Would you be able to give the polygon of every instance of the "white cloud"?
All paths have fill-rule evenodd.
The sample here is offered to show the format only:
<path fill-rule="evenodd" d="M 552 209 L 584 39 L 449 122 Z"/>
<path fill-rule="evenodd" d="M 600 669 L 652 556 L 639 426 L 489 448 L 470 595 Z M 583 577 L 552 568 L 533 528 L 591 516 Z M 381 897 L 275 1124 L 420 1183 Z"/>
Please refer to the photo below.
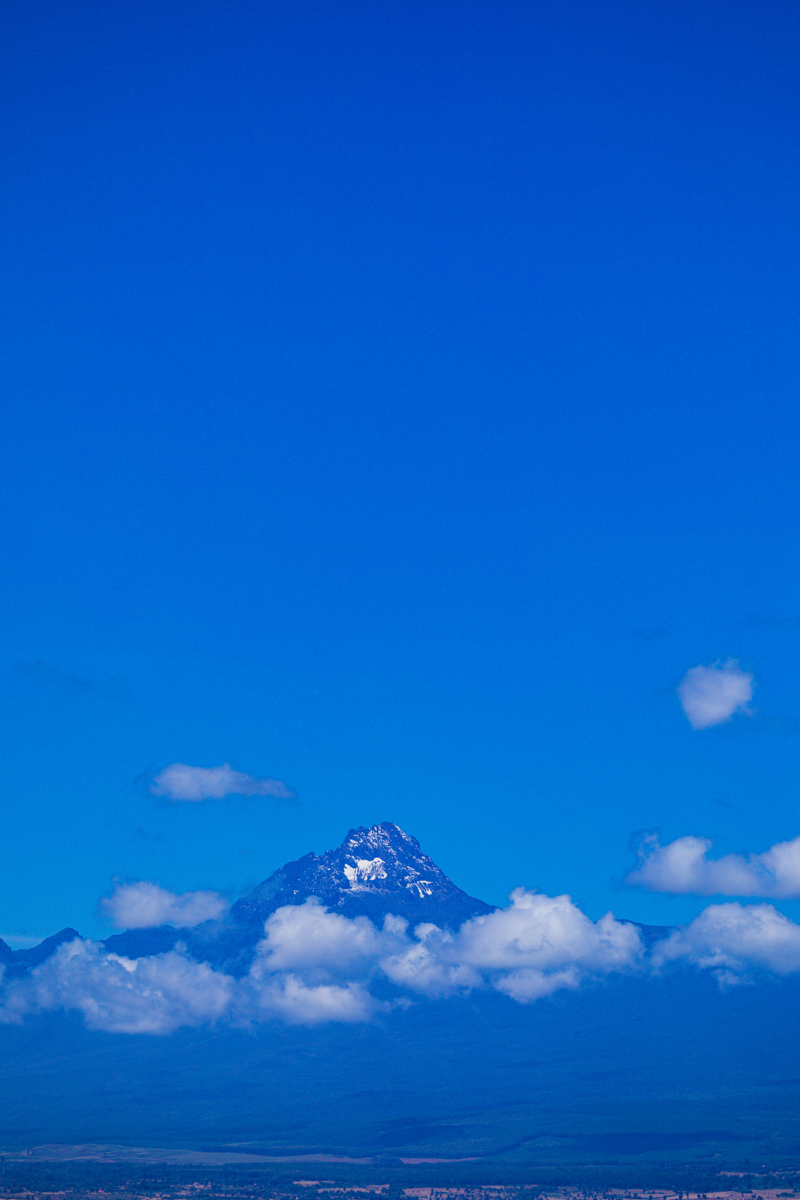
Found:
<path fill-rule="evenodd" d="M 267 1015 L 273 1014 L 292 1024 L 314 1025 L 332 1021 L 354 1023 L 367 1021 L 381 1006 L 362 984 L 351 982 L 343 985 L 323 984 L 309 986 L 293 973 L 266 980 L 261 987 L 250 988 L 249 993 L 255 1002 L 252 1008 L 242 1005 L 239 1010 L 246 1013 L 259 1009 Z"/>
<path fill-rule="evenodd" d="M 657 969 L 682 961 L 715 972 L 721 983 L 742 982 L 754 969 L 783 974 L 800 971 L 800 928 L 768 904 L 745 906 L 735 902 L 709 906 L 695 921 L 657 944 L 647 965 L 637 927 L 616 921 L 610 913 L 594 924 L 565 896 L 552 898 L 517 889 L 509 908 L 465 923 L 456 934 L 427 923 L 409 934 L 405 920 L 389 916 L 381 929 L 325 911 L 317 902 L 280 909 L 268 919 L 253 969 L 239 980 L 189 958 L 183 947 L 136 961 L 104 951 L 102 945 L 75 938 L 24 978 L 4 981 L 0 971 L 0 1021 L 21 1023 L 30 1013 L 58 1009 L 77 1009 L 91 1028 L 115 1033 L 168 1034 L 178 1028 L 223 1022 L 241 1026 L 268 1019 L 304 1025 L 363 1022 L 392 1006 L 369 992 L 370 979 L 378 974 L 421 996 L 441 996 L 488 986 L 524 1004 L 613 971 Z"/>
<path fill-rule="evenodd" d="M 191 928 L 205 921 L 216 919 L 229 907 L 225 897 L 215 891 L 198 891 L 179 894 L 174 894 L 151 882 L 142 881 L 118 886 L 110 896 L 101 899 L 101 907 L 117 928 L 127 929 L 153 927 L 166 924 L 181 928 Z"/>
<path fill-rule="evenodd" d="M 472 966 L 459 962 L 457 954 L 452 954 L 455 936 L 432 925 L 420 925 L 415 931 L 419 940 L 412 942 L 408 940 L 405 946 L 384 958 L 381 963 L 382 972 L 394 983 L 429 997 L 449 995 L 458 991 L 468 991 L 482 986 L 484 982 L 483 975 Z"/>
<path fill-rule="evenodd" d="M 220 1020 L 230 1009 L 236 982 L 205 964 L 195 962 L 179 951 L 133 960 L 104 952 L 99 944 L 77 939 L 63 945 L 27 978 L 11 982 L 0 1001 L 0 1020 L 19 1023 L 30 1012 L 57 1009 L 76 1009 L 82 1013 L 88 1028 L 121 1033 L 167 1034 L 181 1026 L 196 1026 Z"/>
<path fill-rule="evenodd" d="M 379 976 L 418 996 L 446 996 L 479 988 L 493 988 L 524 1004 L 564 989 L 573 989 L 610 972 L 661 969 L 670 963 L 684 962 L 715 971 L 721 982 L 739 981 L 755 969 L 784 974 L 800 970 L 800 928 L 767 904 L 745 906 L 732 902 L 708 907 L 695 921 L 657 944 L 648 963 L 637 927 L 616 920 L 610 913 L 594 923 L 566 896 L 550 897 L 517 888 L 508 908 L 467 921 L 454 933 L 426 923 L 409 932 L 406 920 L 390 915 L 379 929 L 364 917 L 350 918 L 326 911 L 317 900 L 281 908 L 267 919 L 250 974 L 238 980 L 190 958 L 183 947 L 136 961 L 106 952 L 101 945 L 75 938 L 24 979 L 0 980 L 0 1021 L 21 1021 L 32 1012 L 62 1008 L 78 1009 L 89 1027 L 114 1032 L 165 1034 L 177 1028 L 219 1022 L 241 1025 L 267 1020 L 309 1025 L 327 1022 L 363 1022 L 390 1005 L 371 994 L 370 983 Z M 173 902 L 184 900 L 164 893 Z"/>
<path fill-rule="evenodd" d="M 592 973 L 629 969 L 636 965 L 643 948 L 636 926 L 619 922 L 609 913 L 594 924 L 567 896 L 549 897 L 518 888 L 511 893 L 511 907 L 465 922 L 454 936 L 427 924 L 415 930 L 419 941 L 381 963 L 384 971 L 392 980 L 424 993 L 441 995 L 451 991 L 488 984 L 522 1001 L 536 998 L 560 987 L 575 987 Z"/>
<path fill-rule="evenodd" d="M 284 971 L 304 972 L 306 976 L 337 976 L 359 974 L 373 966 L 386 950 L 393 947 L 405 933 L 405 921 L 398 933 L 380 931 L 365 915 L 351 918 L 327 911 L 315 896 L 301 905 L 281 907 L 265 921 L 265 937 L 259 944 L 250 976 L 262 979 L 266 974 Z"/>
<path fill-rule="evenodd" d="M 165 796 L 174 801 L 198 802 L 209 799 L 221 800 L 229 795 L 266 796 L 286 800 L 294 799 L 294 792 L 281 780 L 254 776 L 235 770 L 228 763 L 212 768 L 197 767 L 182 763 L 173 763 L 156 775 L 150 789 L 153 794 Z"/>
<path fill-rule="evenodd" d="M 735 901 L 717 905 L 710 905 L 686 928 L 675 932 L 655 948 L 654 957 L 656 964 L 684 958 L 700 967 L 715 970 L 723 982 L 729 982 L 746 974 L 750 968 L 763 968 L 782 975 L 800 970 L 800 927 L 768 904 L 743 906 Z"/>
<path fill-rule="evenodd" d="M 522 969 L 501 977 L 495 981 L 494 986 L 496 990 L 503 992 L 519 1003 L 528 1003 L 564 988 L 578 988 L 582 980 L 579 972 L 574 966 L 563 970 L 547 973 L 533 969 Z"/>
<path fill-rule="evenodd" d="M 752 896 L 787 898 L 800 896 L 800 837 L 776 844 L 765 852 L 746 856 L 734 854 L 715 859 L 707 857 L 712 844 L 710 840 L 686 835 L 662 847 L 654 839 L 644 843 L 639 867 L 628 875 L 627 882 L 644 886 L 651 890 L 682 894 Z"/>
<path fill-rule="evenodd" d="M 593 974 L 636 967 L 643 951 L 636 927 L 615 921 L 610 913 L 594 924 L 566 896 L 551 898 L 519 889 L 512 894 L 511 908 L 466 922 L 455 935 L 428 923 L 409 933 L 407 920 L 390 914 L 379 929 L 365 917 L 348 918 L 325 910 L 317 900 L 280 908 L 267 919 L 250 973 L 239 981 L 189 958 L 183 947 L 136 961 L 103 951 L 102 946 L 79 939 L 65 945 L 26 978 L 11 981 L 0 992 L 0 1021 L 17 1021 L 34 1011 L 58 1008 L 79 1009 L 90 1027 L 115 1032 L 166 1033 L 181 1026 L 224 1020 L 239 1024 L 271 1018 L 298 1024 L 365 1021 L 386 1004 L 370 994 L 369 981 L 379 975 L 417 994 L 432 996 L 490 986 L 524 1003 L 565 987 L 576 987 Z M 178 926 L 202 918 L 223 899 L 214 893 L 170 894 L 152 883 L 121 886 L 105 903 L 119 921 L 132 928 L 169 920 Z"/>
<path fill-rule="evenodd" d="M 709 666 L 697 666 L 689 669 L 677 689 L 681 705 L 693 729 L 698 730 L 725 723 L 737 712 L 748 714 L 752 711 L 747 706 L 752 698 L 753 688 L 753 675 L 742 670 L 735 660 L 730 659 L 725 662 L 717 662 Z"/>

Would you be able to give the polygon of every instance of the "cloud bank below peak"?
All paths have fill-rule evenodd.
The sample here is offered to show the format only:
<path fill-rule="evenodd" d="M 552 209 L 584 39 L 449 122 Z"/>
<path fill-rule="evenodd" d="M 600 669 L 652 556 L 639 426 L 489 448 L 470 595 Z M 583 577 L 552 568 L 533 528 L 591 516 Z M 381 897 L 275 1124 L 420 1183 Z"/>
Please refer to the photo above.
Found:
<path fill-rule="evenodd" d="M 295 801 L 295 794 L 286 783 L 278 779 L 251 775 L 235 769 L 228 763 L 209 768 L 175 762 L 166 767 L 154 777 L 150 790 L 152 794 L 164 797 L 174 802 L 200 802 L 206 800 L 220 800 L 232 795 L 269 797 L 286 801 Z"/>
<path fill-rule="evenodd" d="M 525 1004 L 565 988 L 574 989 L 594 978 L 640 969 L 644 949 L 637 927 L 608 915 L 593 923 L 567 896 L 551 897 L 516 889 L 507 908 L 467 921 L 454 933 L 427 922 L 411 930 L 405 918 L 388 914 L 380 928 L 365 916 L 348 917 L 326 910 L 316 898 L 280 908 L 267 918 L 249 973 L 239 979 L 192 958 L 181 943 L 166 952 L 135 959 L 107 951 L 102 944 L 77 938 L 65 944 L 26 977 L 9 980 L 0 989 L 0 1022 L 19 1023 L 34 1013 L 57 1009 L 77 1009 L 91 1028 L 112 1032 L 166 1034 L 180 1027 L 226 1022 L 240 1027 L 270 1019 L 301 1026 L 329 1022 L 362 1022 L 394 1006 L 491 988 Z M 117 910 L 182 905 L 181 919 L 202 893 L 176 897 L 151 884 L 149 893 L 142 884 L 117 889 Z M 371 989 L 380 980 L 381 999 Z M 385 998 L 387 984 L 392 985 L 391 999 Z"/>
<path fill-rule="evenodd" d="M 526 1005 L 565 989 L 575 990 L 615 975 L 638 976 L 643 982 L 680 964 L 714 974 L 721 986 L 751 982 L 758 976 L 800 974 L 800 927 L 768 904 L 743 905 L 737 902 L 710 905 L 685 928 L 666 931 L 648 953 L 637 925 L 616 919 L 610 912 L 594 923 L 566 896 L 551 897 L 519 888 L 512 892 L 509 907 L 465 921 L 455 933 L 426 922 L 411 929 L 405 919 L 388 913 L 380 927 L 364 916 L 348 917 L 328 910 L 315 898 L 277 909 L 266 919 L 249 972 L 240 978 L 192 957 L 182 942 L 165 952 L 132 959 L 80 937 L 60 945 L 54 954 L 24 977 L 0 979 L 0 1022 L 20 1024 L 33 1014 L 61 1009 L 80 1011 L 88 1027 L 108 1032 L 166 1035 L 179 1028 L 223 1024 L 242 1028 L 266 1021 L 311 1026 L 332 1022 L 361 1023 L 391 1008 L 490 989 Z M 141 905 L 140 917 L 170 910 L 182 921 L 213 892 L 175 896 L 155 886 L 138 884 L 116 890 L 118 912 L 129 916 Z"/>

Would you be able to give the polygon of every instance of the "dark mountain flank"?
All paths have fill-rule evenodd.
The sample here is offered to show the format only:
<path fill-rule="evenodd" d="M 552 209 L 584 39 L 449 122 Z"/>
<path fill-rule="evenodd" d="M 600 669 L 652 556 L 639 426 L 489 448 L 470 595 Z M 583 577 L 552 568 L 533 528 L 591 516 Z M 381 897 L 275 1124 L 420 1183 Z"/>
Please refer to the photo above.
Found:
<path fill-rule="evenodd" d="M 13 951 L 9 948 L 5 942 L 0 942 L 0 962 L 5 968 L 5 978 L 12 978 L 24 975 L 50 957 L 63 943 L 71 941 L 81 936 L 75 929 L 65 928 L 58 933 L 49 937 L 35 947 Z"/>

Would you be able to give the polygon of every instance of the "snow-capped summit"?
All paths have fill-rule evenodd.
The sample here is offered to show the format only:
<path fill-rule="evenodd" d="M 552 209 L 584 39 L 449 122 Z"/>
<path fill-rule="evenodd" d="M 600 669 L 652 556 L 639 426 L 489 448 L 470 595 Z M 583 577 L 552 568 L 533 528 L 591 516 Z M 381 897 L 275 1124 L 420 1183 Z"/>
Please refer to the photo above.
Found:
<path fill-rule="evenodd" d="M 299 905 L 314 896 L 327 908 L 348 917 L 366 916 L 380 926 L 388 913 L 405 917 L 411 925 L 427 922 L 456 929 L 467 919 L 495 911 L 493 906 L 470 896 L 456 886 L 421 848 L 417 840 L 390 821 L 349 831 L 341 845 L 318 856 L 312 852 L 295 861 L 287 863 L 240 900 L 224 916 L 191 929 L 177 929 L 167 926 L 130 930 L 105 939 L 106 949 L 131 958 L 161 953 L 181 942 L 192 956 L 238 976 L 248 970 L 258 943 L 263 936 L 265 919 L 282 906 Z"/>
<path fill-rule="evenodd" d="M 365 915 L 379 922 L 389 912 L 406 917 L 412 922 L 430 921 L 440 925 L 457 926 L 468 918 L 493 911 L 493 906 L 469 896 L 455 885 L 421 848 L 418 841 L 391 821 L 350 831 L 340 846 L 317 857 L 313 852 L 284 866 L 235 905 L 231 916 L 239 923 L 261 922 L 282 905 L 303 903 L 309 896 L 317 896 L 327 908 L 348 916 Z"/>

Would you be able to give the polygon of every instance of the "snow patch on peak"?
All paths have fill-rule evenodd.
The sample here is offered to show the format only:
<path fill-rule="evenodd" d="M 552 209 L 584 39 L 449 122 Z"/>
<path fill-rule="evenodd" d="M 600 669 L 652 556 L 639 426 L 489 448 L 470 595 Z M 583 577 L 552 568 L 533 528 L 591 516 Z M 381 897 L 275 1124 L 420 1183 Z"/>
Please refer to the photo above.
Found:
<path fill-rule="evenodd" d="M 388 878 L 384 861 L 379 856 L 371 860 L 363 859 L 355 859 L 355 866 L 348 863 L 344 865 L 344 873 L 349 882 L 351 888 L 370 883 L 376 880 Z"/>

